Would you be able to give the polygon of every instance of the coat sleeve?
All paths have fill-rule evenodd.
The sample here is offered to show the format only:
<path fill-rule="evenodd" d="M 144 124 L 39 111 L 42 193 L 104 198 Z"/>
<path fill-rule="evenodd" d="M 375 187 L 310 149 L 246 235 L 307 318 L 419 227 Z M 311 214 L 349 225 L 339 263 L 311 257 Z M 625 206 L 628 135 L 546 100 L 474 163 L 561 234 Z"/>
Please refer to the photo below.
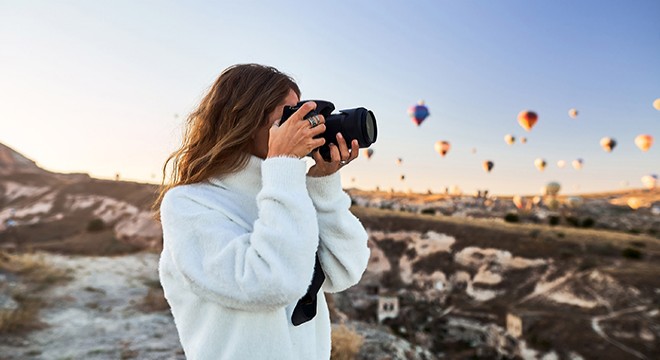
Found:
<path fill-rule="evenodd" d="M 349 210 L 351 203 L 350 197 L 342 190 L 340 175 L 336 173 L 325 177 L 307 177 L 307 188 L 317 213 L 320 241 L 318 253 L 326 278 L 322 289 L 327 292 L 337 292 L 342 291 L 358 283 L 367 266 L 370 254 L 367 244 L 368 236 L 366 231 L 360 222 Z"/>
<path fill-rule="evenodd" d="M 284 306 L 298 300 L 306 291 L 311 281 L 318 244 L 318 228 L 314 208 L 305 185 L 305 163 L 299 159 L 283 158 L 271 158 L 262 163 L 262 189 L 257 196 L 258 216 L 252 232 L 248 233 L 221 212 L 203 205 L 190 196 L 190 188 L 176 187 L 167 192 L 161 204 L 161 219 L 163 228 L 164 250 L 168 252 L 175 269 L 181 274 L 185 287 L 198 295 L 227 307 L 245 310 L 268 310 Z"/>

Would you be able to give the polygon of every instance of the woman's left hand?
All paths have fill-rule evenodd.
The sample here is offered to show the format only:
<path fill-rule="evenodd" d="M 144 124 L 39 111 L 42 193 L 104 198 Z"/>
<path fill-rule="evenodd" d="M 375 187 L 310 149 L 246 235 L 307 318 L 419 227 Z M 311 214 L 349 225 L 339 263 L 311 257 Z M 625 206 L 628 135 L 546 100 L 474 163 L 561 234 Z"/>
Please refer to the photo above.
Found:
<path fill-rule="evenodd" d="M 309 170 L 307 176 L 320 177 L 332 174 L 358 157 L 359 153 L 359 145 L 357 140 L 352 140 L 350 152 L 345 140 L 341 133 L 337 133 L 337 140 L 338 146 L 334 144 L 329 144 L 331 159 L 331 161 L 325 161 L 318 150 L 315 150 L 312 156 L 316 163 Z"/>

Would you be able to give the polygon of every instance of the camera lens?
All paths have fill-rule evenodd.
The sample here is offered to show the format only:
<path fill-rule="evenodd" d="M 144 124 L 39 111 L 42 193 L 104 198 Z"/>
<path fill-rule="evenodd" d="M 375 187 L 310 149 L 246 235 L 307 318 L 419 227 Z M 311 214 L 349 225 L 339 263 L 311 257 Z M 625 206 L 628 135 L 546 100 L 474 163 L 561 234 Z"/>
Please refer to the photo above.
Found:
<path fill-rule="evenodd" d="M 377 135 L 375 117 L 374 117 L 372 112 L 371 111 L 367 111 L 365 120 L 366 134 L 368 141 L 370 144 L 376 141 L 376 137 Z"/>

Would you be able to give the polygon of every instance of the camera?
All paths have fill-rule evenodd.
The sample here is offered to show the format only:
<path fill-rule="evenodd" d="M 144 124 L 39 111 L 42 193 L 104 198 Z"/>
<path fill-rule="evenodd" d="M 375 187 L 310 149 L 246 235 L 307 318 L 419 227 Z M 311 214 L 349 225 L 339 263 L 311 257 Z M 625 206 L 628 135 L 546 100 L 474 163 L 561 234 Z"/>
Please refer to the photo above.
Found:
<path fill-rule="evenodd" d="M 367 148 L 377 140 L 377 126 L 375 117 L 373 112 L 362 107 L 341 110 L 336 114 L 332 114 L 336 107 L 331 102 L 322 100 L 306 100 L 298 102 L 295 106 L 285 106 L 280 124 L 282 124 L 305 103 L 309 101 L 314 101 L 318 107 L 304 116 L 304 119 L 317 115 L 323 115 L 325 119 L 326 130 L 317 137 L 323 137 L 326 143 L 318 149 L 323 158 L 327 161 L 331 159 L 329 146 L 331 142 L 337 145 L 336 134 L 341 132 L 349 148 L 352 141 L 357 138 L 360 148 Z"/>

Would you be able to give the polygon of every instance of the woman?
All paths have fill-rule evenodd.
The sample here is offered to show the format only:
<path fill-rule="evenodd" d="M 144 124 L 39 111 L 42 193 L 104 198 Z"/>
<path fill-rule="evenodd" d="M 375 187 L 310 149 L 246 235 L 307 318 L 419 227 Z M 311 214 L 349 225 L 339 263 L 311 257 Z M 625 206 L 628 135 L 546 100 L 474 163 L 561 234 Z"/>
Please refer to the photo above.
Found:
<path fill-rule="evenodd" d="M 315 149 L 324 144 L 324 138 L 314 138 L 325 130 L 324 117 L 302 118 L 317 105 L 309 101 L 279 127 L 284 106 L 293 106 L 299 101 L 300 90 L 292 79 L 274 68 L 255 64 L 233 65 L 223 72 L 188 120 L 187 129 L 181 148 L 170 156 L 164 167 L 172 160 L 172 184 L 163 188 L 154 206 L 162 223 L 164 243 L 159 265 L 159 276 L 176 325 L 185 354 L 190 359 L 328 359 L 330 355 L 330 325 L 328 309 L 322 292 L 339 292 L 357 283 L 366 267 L 369 256 L 366 232 L 358 220 L 349 211 L 350 199 L 342 190 L 338 170 L 359 156 L 358 143 L 354 140 L 349 147 L 339 133 L 337 137 L 338 145 L 331 145 L 331 161 L 326 162 Z M 302 158 L 313 151 L 314 164 L 310 169 Z"/>

